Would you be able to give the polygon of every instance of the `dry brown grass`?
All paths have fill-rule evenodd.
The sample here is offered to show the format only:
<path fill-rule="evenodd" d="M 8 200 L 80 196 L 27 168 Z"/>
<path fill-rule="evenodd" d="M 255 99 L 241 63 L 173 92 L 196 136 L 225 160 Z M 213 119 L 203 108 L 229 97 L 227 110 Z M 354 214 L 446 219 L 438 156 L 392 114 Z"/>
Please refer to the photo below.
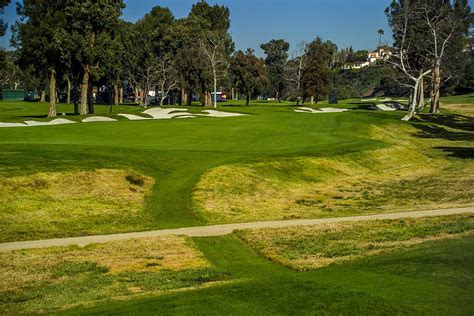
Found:
<path fill-rule="evenodd" d="M 457 104 L 442 104 L 441 108 L 447 110 L 452 113 L 463 115 L 467 116 L 474 117 L 474 104 L 470 103 L 461 103 Z"/>
<path fill-rule="evenodd" d="M 396 125 L 384 128 L 380 127 L 373 127 L 371 137 L 393 145 L 387 148 L 327 158 L 314 158 L 308 157 L 290 158 L 247 164 L 237 164 L 218 167 L 207 172 L 201 179 L 194 191 L 193 198 L 196 213 L 210 223 L 240 222 L 257 220 L 325 217 L 372 212 L 386 212 L 471 205 L 474 192 L 473 180 L 471 176 L 474 172 L 474 164 L 469 161 L 459 163 L 430 148 L 443 145 L 443 141 L 435 140 L 415 139 L 412 135 L 417 132 L 413 127 Z"/>
<path fill-rule="evenodd" d="M 117 274 L 123 272 L 156 272 L 164 270 L 177 271 L 210 267 L 209 263 L 195 247 L 190 240 L 183 237 L 173 236 L 164 236 L 162 237 L 138 239 L 91 245 L 84 248 L 74 247 L 63 247 L 10 252 L 6 253 L 0 253 L 0 269 L 2 273 L 0 292 L 14 291 L 26 287 L 33 282 L 42 281 L 52 282 L 56 281 L 63 282 L 67 278 L 73 278 L 78 275 L 65 275 L 58 278 L 57 271 L 68 265 L 91 263 L 97 267 L 101 267 L 110 274 Z"/>
<path fill-rule="evenodd" d="M 31 175 L 7 178 L 0 178 L 0 241 L 7 241 L 56 237 L 119 231 L 129 228 L 137 228 L 150 222 L 150 216 L 144 212 L 145 197 L 155 183 L 152 178 L 127 171 L 119 170 L 100 169 L 91 171 L 78 171 L 58 173 L 39 173 Z M 131 175 L 143 179 L 143 183 L 133 184 L 126 178 Z"/>
<path fill-rule="evenodd" d="M 237 232 L 237 235 L 258 252 L 273 261 L 296 270 L 313 270 L 333 264 L 375 255 L 408 247 L 425 242 L 443 239 L 460 237 L 474 232 L 474 214 L 425 218 L 359 222 L 348 222 L 313 226 L 247 230 Z"/>

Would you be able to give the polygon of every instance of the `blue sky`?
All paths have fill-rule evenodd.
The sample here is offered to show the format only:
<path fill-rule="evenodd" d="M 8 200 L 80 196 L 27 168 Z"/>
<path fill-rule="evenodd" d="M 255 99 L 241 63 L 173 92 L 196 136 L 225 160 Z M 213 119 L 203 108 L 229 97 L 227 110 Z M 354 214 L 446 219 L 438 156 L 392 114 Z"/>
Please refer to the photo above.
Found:
<path fill-rule="evenodd" d="M 337 44 L 340 48 L 352 45 L 356 49 L 373 49 L 378 43 L 377 29 L 383 28 L 386 33 L 384 41 L 390 44 L 391 38 L 384 11 L 389 4 L 391 0 L 207 0 L 211 4 L 221 4 L 230 7 L 232 20 L 231 33 L 236 44 L 236 48 L 244 50 L 249 47 L 254 48 L 260 56 L 260 44 L 274 38 L 285 38 L 294 49 L 296 44 L 304 40 L 309 41 L 318 36 L 329 39 Z M 125 0 L 128 7 L 124 10 L 123 19 L 130 21 L 135 21 L 140 18 L 153 7 L 158 5 L 170 8 L 177 18 L 186 17 L 195 0 Z M 14 0 L 12 4 L 6 9 L 5 18 L 11 26 L 16 19 Z M 9 34 L 0 40 L 0 45 L 8 48 L 10 35 Z M 470 0 L 471 6 L 474 0 Z"/>

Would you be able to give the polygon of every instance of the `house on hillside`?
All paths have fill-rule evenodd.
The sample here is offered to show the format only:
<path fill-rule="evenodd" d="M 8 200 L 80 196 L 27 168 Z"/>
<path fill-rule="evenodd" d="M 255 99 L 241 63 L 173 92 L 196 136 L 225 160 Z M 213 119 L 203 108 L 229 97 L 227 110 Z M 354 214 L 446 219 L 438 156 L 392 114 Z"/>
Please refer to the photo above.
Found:
<path fill-rule="evenodd" d="M 377 49 L 371 52 L 369 52 L 368 57 L 368 61 L 370 64 L 377 63 L 375 62 L 386 60 L 391 57 L 393 53 L 393 49 L 390 47 L 386 46 L 382 46 Z"/>

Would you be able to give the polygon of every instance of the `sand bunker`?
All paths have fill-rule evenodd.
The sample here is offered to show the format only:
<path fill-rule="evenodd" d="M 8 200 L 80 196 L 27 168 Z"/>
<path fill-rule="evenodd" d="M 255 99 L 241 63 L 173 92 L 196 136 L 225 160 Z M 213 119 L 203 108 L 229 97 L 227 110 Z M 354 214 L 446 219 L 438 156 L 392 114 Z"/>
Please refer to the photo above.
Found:
<path fill-rule="evenodd" d="M 5 127 L 25 127 L 28 126 L 22 123 L 6 123 L 0 122 L 0 128 Z"/>
<path fill-rule="evenodd" d="M 394 107 L 389 106 L 385 104 L 377 104 L 376 107 L 378 110 L 385 111 L 395 111 L 398 110 Z"/>
<path fill-rule="evenodd" d="M 121 116 L 126 118 L 132 121 L 141 120 L 148 120 L 153 118 L 138 116 L 139 115 L 127 114 L 118 114 L 118 116 Z"/>
<path fill-rule="evenodd" d="M 51 121 L 47 122 L 31 121 L 25 121 L 25 124 L 28 126 L 44 126 L 55 125 L 72 124 L 76 123 L 76 122 L 65 119 L 61 119 L 61 118 L 59 119 L 55 119 Z"/>
<path fill-rule="evenodd" d="M 107 122 L 118 121 L 112 118 L 101 116 L 94 116 L 92 117 L 88 117 L 82 120 L 82 122 L 86 123 L 95 122 Z"/>
<path fill-rule="evenodd" d="M 218 117 L 216 118 L 231 117 L 244 116 L 244 114 L 216 111 L 217 110 L 205 110 L 200 113 L 188 113 L 189 109 L 171 108 L 162 108 L 156 107 L 144 111 L 143 114 L 151 116 L 149 117 L 141 116 L 133 114 L 119 113 L 118 116 L 124 117 L 131 121 L 148 120 L 173 119 L 171 118 L 181 119 L 185 119 L 201 117 Z M 4 123 L 0 122 L 0 127 L 20 127 L 39 126 L 58 125 L 76 123 L 76 122 L 65 119 L 59 118 L 48 122 L 30 121 L 26 121 L 23 123 L 12 123 L 6 122 Z M 114 122 L 118 120 L 105 116 L 90 116 L 82 120 L 83 123 L 100 122 Z"/>
<path fill-rule="evenodd" d="M 244 116 L 245 114 L 236 113 L 224 112 L 213 110 L 204 110 L 203 113 L 207 113 L 208 114 L 202 116 L 209 117 L 216 117 L 220 118 L 225 117 L 231 117 Z"/>
<path fill-rule="evenodd" d="M 335 108 L 327 108 L 315 109 L 307 107 L 300 107 L 296 110 L 294 110 L 295 112 L 302 113 L 322 114 L 323 113 L 337 113 L 349 111 L 349 109 Z"/>
<path fill-rule="evenodd" d="M 188 114 L 188 109 L 170 108 L 165 109 L 161 108 L 152 108 L 142 112 L 149 115 L 153 117 L 153 119 L 170 119 L 175 117 L 186 116 L 194 116 L 189 113 Z"/>

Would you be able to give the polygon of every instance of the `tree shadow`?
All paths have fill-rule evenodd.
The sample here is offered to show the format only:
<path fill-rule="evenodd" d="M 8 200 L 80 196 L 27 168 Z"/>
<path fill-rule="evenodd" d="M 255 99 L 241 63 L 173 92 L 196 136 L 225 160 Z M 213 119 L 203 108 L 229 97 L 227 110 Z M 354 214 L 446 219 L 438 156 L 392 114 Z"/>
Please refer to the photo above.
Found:
<path fill-rule="evenodd" d="M 418 117 L 422 122 L 433 123 L 438 125 L 445 126 L 450 128 L 459 129 L 466 131 L 474 131 L 474 118 L 462 115 L 456 115 L 450 114 L 452 115 L 428 114 L 420 114 Z"/>
<path fill-rule="evenodd" d="M 421 114 L 416 118 L 411 121 L 417 123 L 412 125 L 419 130 L 414 136 L 418 137 L 431 139 L 435 138 L 453 141 L 474 141 L 474 120 L 473 118 L 461 115 L 445 115 Z"/>
<path fill-rule="evenodd" d="M 448 156 L 453 157 L 464 159 L 473 159 L 474 157 L 474 148 L 464 147 L 436 147 L 434 148 L 439 149 L 449 154 L 448 155 Z"/>

